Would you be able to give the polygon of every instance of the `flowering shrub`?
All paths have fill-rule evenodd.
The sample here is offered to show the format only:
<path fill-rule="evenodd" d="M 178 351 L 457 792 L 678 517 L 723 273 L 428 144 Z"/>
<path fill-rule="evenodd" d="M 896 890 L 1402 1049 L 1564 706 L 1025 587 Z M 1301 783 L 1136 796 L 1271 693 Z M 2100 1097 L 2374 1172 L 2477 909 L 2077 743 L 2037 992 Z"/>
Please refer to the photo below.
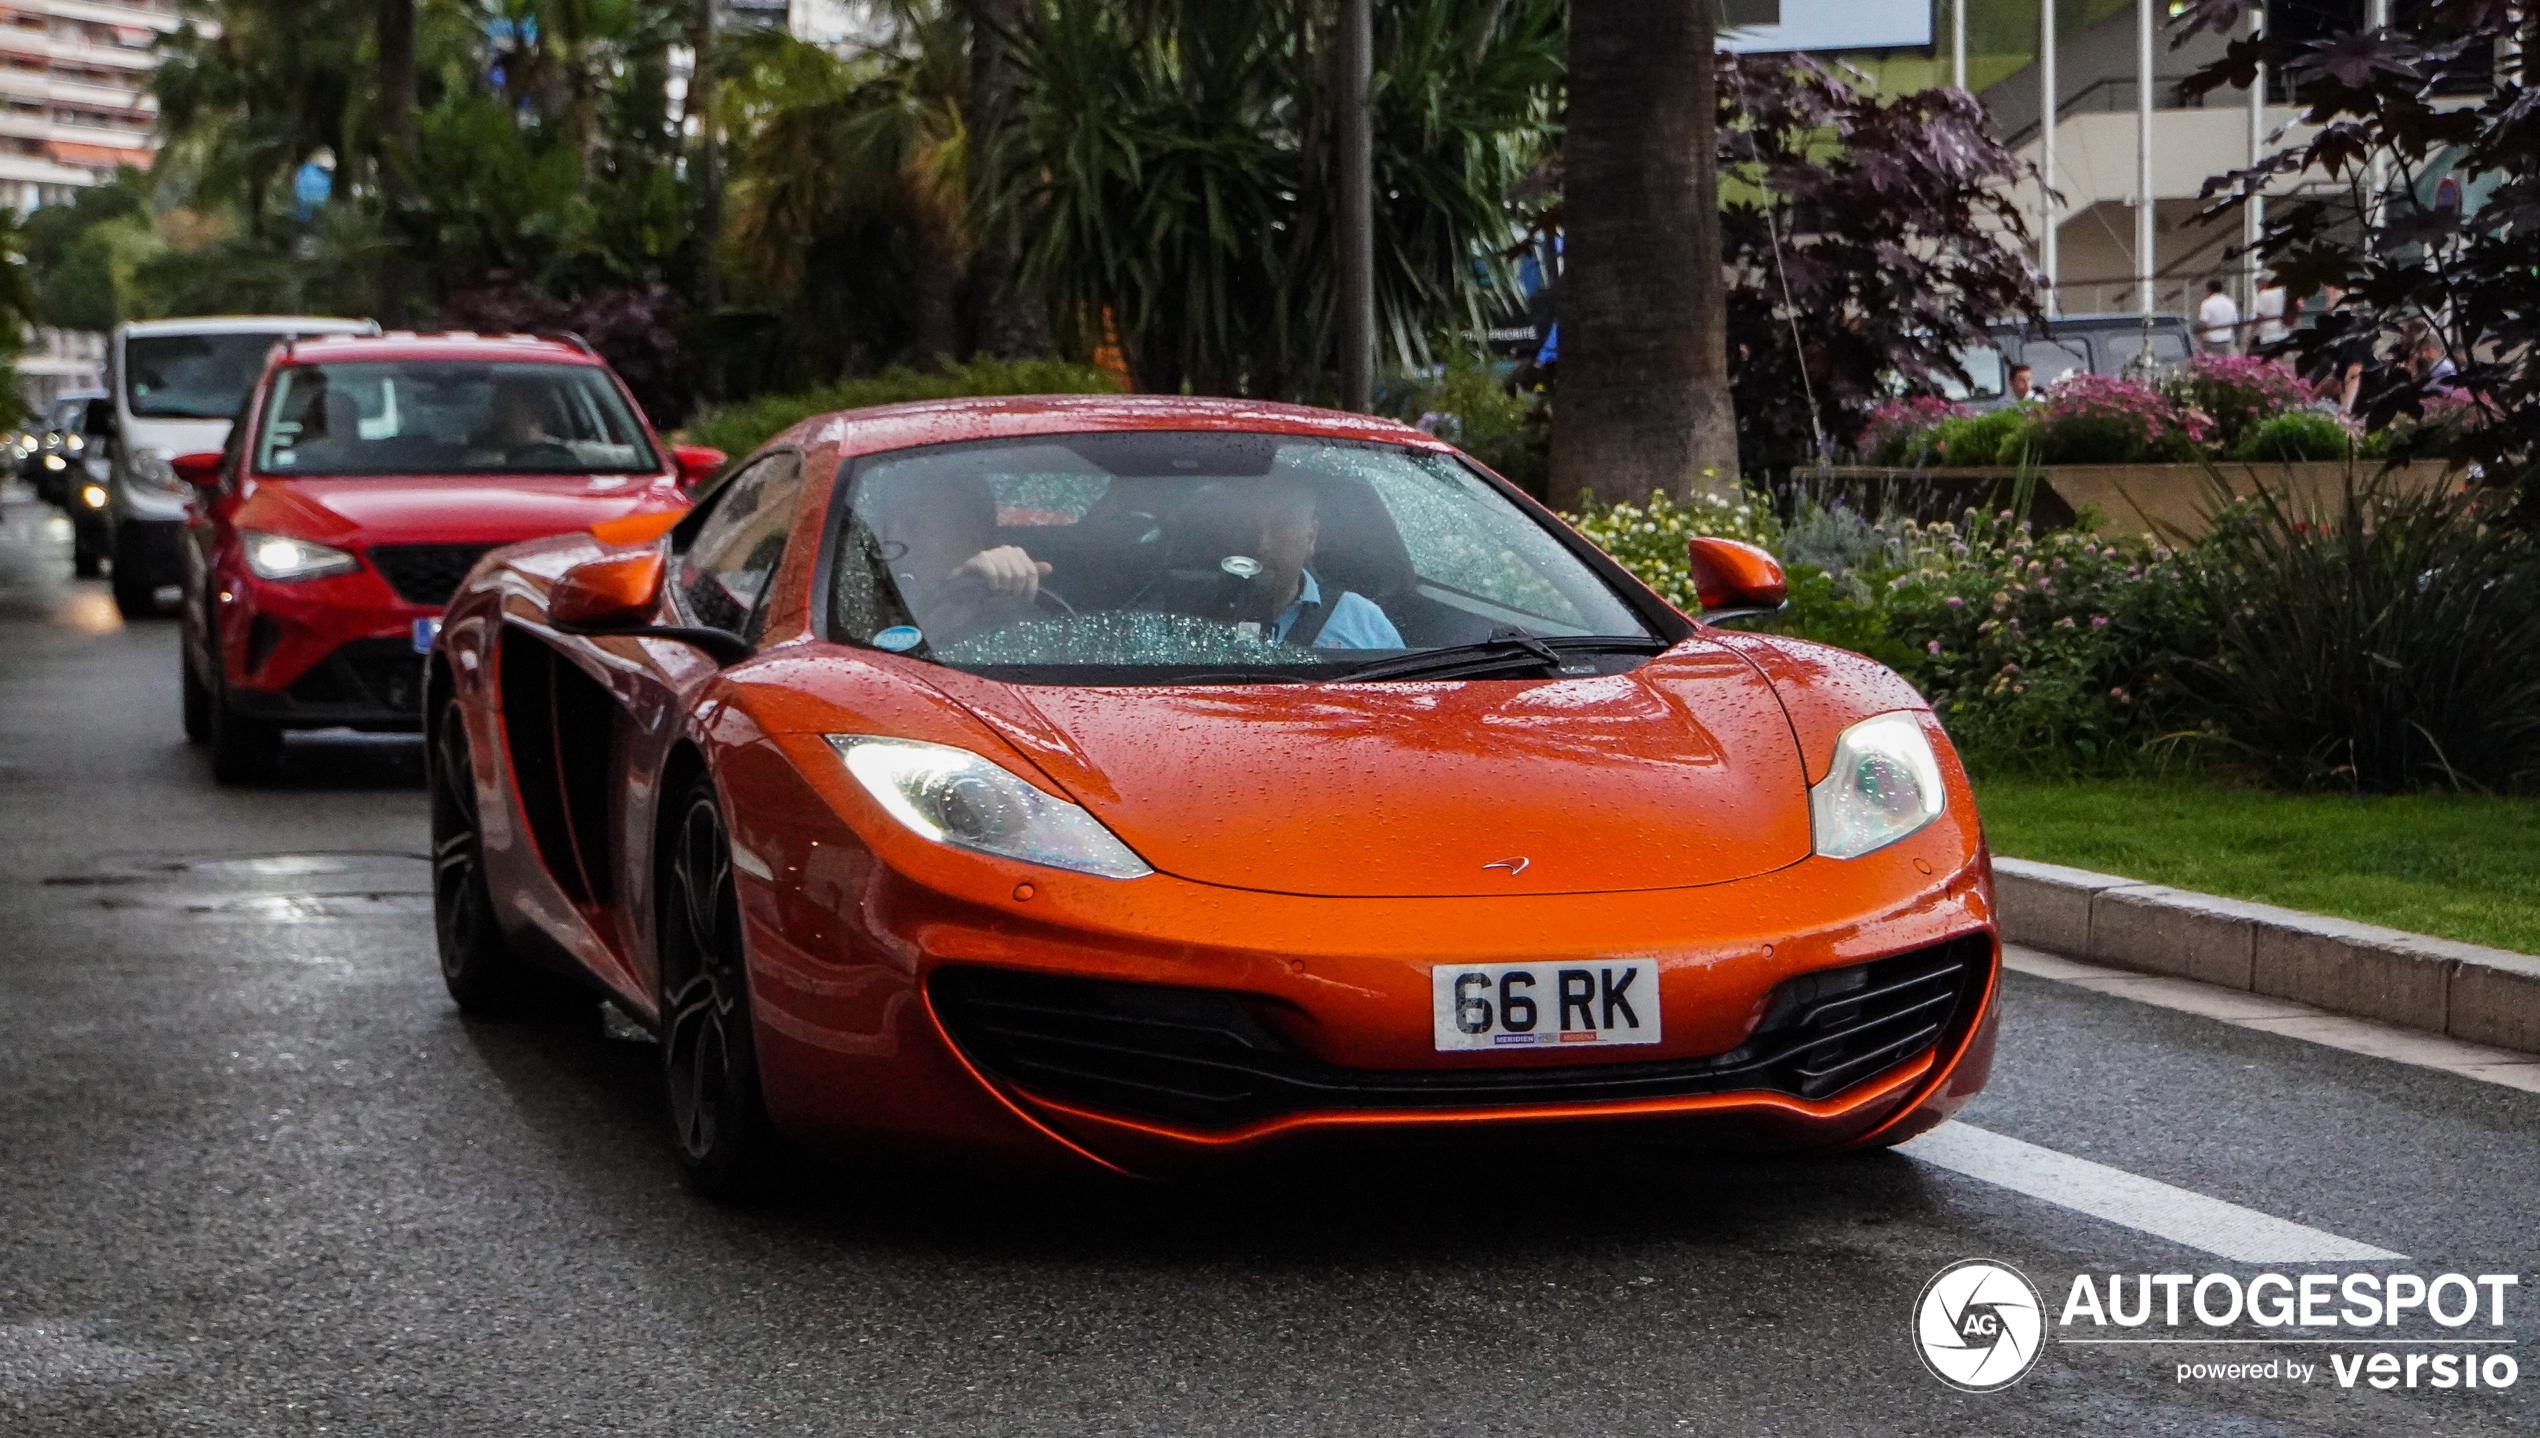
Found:
<path fill-rule="evenodd" d="M 2049 388 L 2033 423 L 2041 462 L 2115 464 L 2191 460 L 2213 433 L 2212 420 L 2192 409 L 2182 411 L 2154 386 L 2109 376 L 2075 372 Z"/>
<path fill-rule="evenodd" d="M 2278 414 L 2246 432 L 2230 453 L 2231 458 L 2246 462 L 2279 462 L 2332 461 L 2346 459 L 2354 451 L 2354 435 L 2336 416 L 2313 410 Z"/>
<path fill-rule="evenodd" d="M 2192 410 L 2208 417 L 2213 423 L 2212 443 L 2225 454 L 2235 453 L 2246 437 L 2275 417 L 2303 410 L 2311 399 L 2306 387 L 2287 364 L 2255 356 L 2202 355 L 2162 382 L 2161 389 L 2174 411 L 2182 413 Z"/>
<path fill-rule="evenodd" d="M 1688 540 L 1698 536 L 1731 538 L 1778 551 L 1781 529 L 1768 498 L 1744 489 L 1735 497 L 1696 495 L 1681 505 L 1656 492 L 1646 505 L 1621 504 L 1599 508 L 1582 500 L 1581 512 L 1564 516 L 1578 531 L 1617 560 L 1677 608 L 1697 615 L 1701 608 L 1691 579 Z"/>
<path fill-rule="evenodd" d="M 1968 411 L 1961 406 L 1935 396 L 1919 396 L 1885 403 L 1874 410 L 1858 441 L 1857 450 L 1876 464 L 1905 465 L 1927 462 L 1932 429 L 1943 421 L 1967 417 Z"/>

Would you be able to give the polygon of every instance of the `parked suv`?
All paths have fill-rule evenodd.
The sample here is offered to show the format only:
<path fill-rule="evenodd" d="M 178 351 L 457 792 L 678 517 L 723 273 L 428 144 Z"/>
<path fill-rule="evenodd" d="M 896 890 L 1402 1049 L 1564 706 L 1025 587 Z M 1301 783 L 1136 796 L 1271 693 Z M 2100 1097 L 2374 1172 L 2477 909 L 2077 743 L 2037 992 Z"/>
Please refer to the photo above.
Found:
<path fill-rule="evenodd" d="M 86 437 L 92 450 L 103 441 L 110 457 L 107 512 L 111 528 L 114 598 L 127 618 L 157 613 L 159 591 L 180 578 L 178 537 L 183 530 L 188 491 L 170 464 L 177 455 L 221 448 L 233 419 L 274 345 L 318 334 L 378 334 L 374 321 L 310 317 L 224 316 L 126 323 L 113 331 L 108 350 L 109 423 L 103 432 L 92 422 Z"/>
<path fill-rule="evenodd" d="M 212 745 L 215 775 L 226 783 L 255 779 L 274 766 L 285 729 L 346 726 L 373 731 L 419 730 L 423 665 L 445 604 L 482 553 L 500 545 L 622 520 L 658 532 L 687 507 L 687 491 L 722 465 L 719 451 L 685 447 L 667 453 L 616 375 L 579 340 L 398 333 L 380 337 L 335 336 L 280 345 L 252 385 L 223 452 L 184 454 L 172 466 L 198 494 L 183 541 L 184 718 L 188 739 Z"/>

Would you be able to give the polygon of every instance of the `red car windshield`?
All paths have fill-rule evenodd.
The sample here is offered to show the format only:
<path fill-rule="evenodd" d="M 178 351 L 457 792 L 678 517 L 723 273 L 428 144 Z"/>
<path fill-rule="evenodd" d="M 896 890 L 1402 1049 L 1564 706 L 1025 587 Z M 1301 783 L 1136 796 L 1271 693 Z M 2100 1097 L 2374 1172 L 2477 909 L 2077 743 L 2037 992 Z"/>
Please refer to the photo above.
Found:
<path fill-rule="evenodd" d="M 530 362 L 407 360 L 288 366 L 279 372 L 256 439 L 254 462 L 259 474 L 298 476 L 651 473 L 663 467 L 646 433 L 605 371 L 593 366 Z"/>

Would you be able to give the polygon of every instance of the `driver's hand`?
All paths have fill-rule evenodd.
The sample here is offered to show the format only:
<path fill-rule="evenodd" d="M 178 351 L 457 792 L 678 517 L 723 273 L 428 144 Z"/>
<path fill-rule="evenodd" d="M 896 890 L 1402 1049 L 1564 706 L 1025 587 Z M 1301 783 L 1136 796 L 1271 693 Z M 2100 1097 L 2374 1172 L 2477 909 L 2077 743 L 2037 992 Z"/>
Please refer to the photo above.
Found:
<path fill-rule="evenodd" d="M 1036 599 L 1042 578 L 1052 572 L 1053 564 L 1033 560 L 1021 547 L 1008 545 L 985 550 L 974 555 L 955 570 L 954 577 L 975 579 L 993 594 L 1029 601 Z"/>

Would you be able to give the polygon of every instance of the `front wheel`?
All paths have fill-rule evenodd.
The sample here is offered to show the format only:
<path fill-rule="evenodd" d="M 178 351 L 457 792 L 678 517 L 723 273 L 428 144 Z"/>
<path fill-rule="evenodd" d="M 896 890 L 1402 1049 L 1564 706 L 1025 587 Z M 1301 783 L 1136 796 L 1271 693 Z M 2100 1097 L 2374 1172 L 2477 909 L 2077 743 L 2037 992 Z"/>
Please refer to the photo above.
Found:
<path fill-rule="evenodd" d="M 445 702 L 426 754 L 436 942 L 446 988 L 461 1010 L 475 1015 L 504 1012 L 521 1006 L 539 980 L 507 946 L 496 920 L 484 863 L 478 799 L 462 712 L 456 698 Z"/>
<path fill-rule="evenodd" d="M 128 620 L 154 617 L 160 612 L 156 596 L 159 579 L 158 555 L 138 524 L 126 523 L 116 527 L 113 543 L 111 585 L 113 598 L 121 615 Z"/>
<path fill-rule="evenodd" d="M 748 1194 L 762 1180 L 780 1145 L 763 1104 L 728 836 L 713 783 L 701 775 L 680 801 L 660 880 L 658 922 L 662 1061 L 669 1115 L 679 1158 L 693 1189 L 712 1198 Z"/>
<path fill-rule="evenodd" d="M 189 744 L 200 745 L 208 743 L 212 732 L 212 711 L 214 700 L 211 690 L 198 675 L 193 664 L 181 651 L 180 658 L 181 680 L 181 709 L 184 734 Z"/>

